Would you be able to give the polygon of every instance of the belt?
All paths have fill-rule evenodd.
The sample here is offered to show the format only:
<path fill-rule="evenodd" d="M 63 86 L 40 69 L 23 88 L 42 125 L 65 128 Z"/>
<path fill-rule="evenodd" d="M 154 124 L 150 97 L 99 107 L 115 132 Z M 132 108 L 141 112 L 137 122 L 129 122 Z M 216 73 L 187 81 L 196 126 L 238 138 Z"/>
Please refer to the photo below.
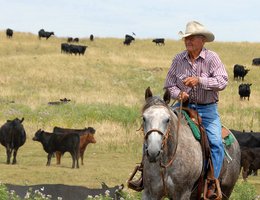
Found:
<path fill-rule="evenodd" d="M 188 104 L 192 104 L 200 106 L 206 106 L 211 105 L 217 103 L 217 101 L 215 102 L 207 103 L 203 104 L 191 102 Z"/>

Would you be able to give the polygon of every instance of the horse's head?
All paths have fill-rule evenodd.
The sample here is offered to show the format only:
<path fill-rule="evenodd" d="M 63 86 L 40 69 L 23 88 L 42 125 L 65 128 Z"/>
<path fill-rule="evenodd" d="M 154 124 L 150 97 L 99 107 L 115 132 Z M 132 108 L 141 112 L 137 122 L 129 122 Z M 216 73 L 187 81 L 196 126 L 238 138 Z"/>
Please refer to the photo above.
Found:
<path fill-rule="evenodd" d="M 143 108 L 143 129 L 145 137 L 145 152 L 149 161 L 152 162 L 156 162 L 159 158 L 164 146 L 167 141 L 172 124 L 172 113 L 169 108 L 168 104 L 170 101 L 170 93 L 167 89 L 165 93 L 163 99 L 160 98 L 153 95 L 149 87 L 145 91 L 145 97 L 146 103 Z"/>

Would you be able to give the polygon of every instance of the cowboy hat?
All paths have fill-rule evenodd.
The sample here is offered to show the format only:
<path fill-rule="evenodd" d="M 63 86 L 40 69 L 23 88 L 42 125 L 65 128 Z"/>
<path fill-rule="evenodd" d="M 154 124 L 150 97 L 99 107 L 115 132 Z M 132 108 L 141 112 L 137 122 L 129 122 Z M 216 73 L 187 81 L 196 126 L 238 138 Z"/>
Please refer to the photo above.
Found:
<path fill-rule="evenodd" d="M 206 42 L 211 42 L 213 41 L 215 37 L 213 33 L 207 30 L 203 25 L 196 21 L 192 21 L 187 23 L 185 33 L 184 33 L 181 31 L 180 30 L 179 35 L 183 38 L 193 35 L 201 35 L 205 36 L 206 40 Z"/>

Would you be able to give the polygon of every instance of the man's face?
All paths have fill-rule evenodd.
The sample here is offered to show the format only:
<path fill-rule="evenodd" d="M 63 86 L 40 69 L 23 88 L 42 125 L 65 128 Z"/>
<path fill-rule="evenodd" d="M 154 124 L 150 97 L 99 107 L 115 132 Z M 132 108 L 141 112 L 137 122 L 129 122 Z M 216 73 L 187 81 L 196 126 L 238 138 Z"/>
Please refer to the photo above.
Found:
<path fill-rule="evenodd" d="M 205 37 L 201 35 L 190 35 L 192 36 L 185 37 L 184 40 L 186 48 L 188 52 L 194 52 L 201 51 L 201 50 L 203 47 L 205 43 Z"/>

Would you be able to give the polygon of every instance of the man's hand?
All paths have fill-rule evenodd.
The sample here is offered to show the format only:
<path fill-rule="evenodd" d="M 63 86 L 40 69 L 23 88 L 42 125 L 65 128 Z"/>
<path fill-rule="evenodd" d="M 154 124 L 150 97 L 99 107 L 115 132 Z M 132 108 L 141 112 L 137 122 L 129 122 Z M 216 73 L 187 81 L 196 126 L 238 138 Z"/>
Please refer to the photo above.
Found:
<path fill-rule="evenodd" d="M 189 77 L 187 78 L 183 81 L 184 85 L 189 87 L 193 87 L 199 84 L 199 77 Z"/>
<path fill-rule="evenodd" d="M 178 100 L 181 101 L 181 99 L 183 103 L 184 102 L 188 100 L 189 96 L 190 95 L 185 92 L 180 92 L 179 97 L 178 95 Z"/>

